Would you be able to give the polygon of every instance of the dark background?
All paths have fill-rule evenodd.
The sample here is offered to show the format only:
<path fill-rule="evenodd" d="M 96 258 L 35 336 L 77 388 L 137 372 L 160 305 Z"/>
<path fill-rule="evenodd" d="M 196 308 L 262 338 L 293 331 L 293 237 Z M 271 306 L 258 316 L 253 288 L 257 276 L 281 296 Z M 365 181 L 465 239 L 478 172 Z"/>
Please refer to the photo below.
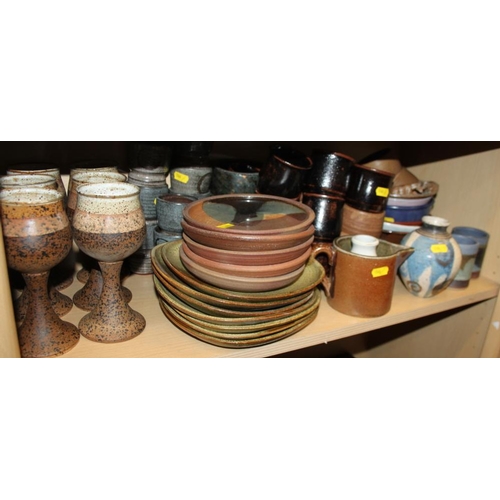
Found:
<path fill-rule="evenodd" d="M 493 149 L 500 148 L 500 142 L 461 141 L 340 141 L 304 142 L 296 141 L 213 141 L 211 158 L 226 157 L 262 161 L 266 159 L 271 144 L 290 145 L 309 155 L 315 150 L 321 150 L 344 153 L 359 161 L 372 154 L 380 152 L 387 158 L 398 158 L 404 166 L 412 166 L 475 153 Z M 74 162 L 90 160 L 106 160 L 124 169 L 129 168 L 129 151 L 130 141 L 0 141 L 0 173 L 4 174 L 9 166 L 21 163 L 48 163 L 60 168 L 62 173 L 69 173 L 69 167 Z M 180 142 L 167 142 L 174 152 Z"/>

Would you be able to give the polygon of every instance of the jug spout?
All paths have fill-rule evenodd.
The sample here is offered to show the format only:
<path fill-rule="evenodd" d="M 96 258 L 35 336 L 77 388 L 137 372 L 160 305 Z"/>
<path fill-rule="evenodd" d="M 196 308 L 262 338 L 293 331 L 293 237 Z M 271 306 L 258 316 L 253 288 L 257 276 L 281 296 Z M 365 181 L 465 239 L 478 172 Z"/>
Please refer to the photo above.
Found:
<path fill-rule="evenodd" d="M 396 244 L 391 244 L 391 245 L 395 246 L 394 251 L 396 255 L 396 267 L 398 267 L 404 262 L 414 253 L 415 249 L 412 247 Z"/>

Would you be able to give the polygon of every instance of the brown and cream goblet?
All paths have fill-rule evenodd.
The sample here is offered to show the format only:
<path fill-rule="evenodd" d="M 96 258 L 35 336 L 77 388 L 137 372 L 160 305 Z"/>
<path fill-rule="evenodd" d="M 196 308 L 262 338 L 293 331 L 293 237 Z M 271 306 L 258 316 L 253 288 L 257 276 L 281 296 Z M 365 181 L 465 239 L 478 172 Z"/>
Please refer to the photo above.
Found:
<path fill-rule="evenodd" d="M 28 305 L 24 320 L 18 328 L 18 335 L 22 357 L 49 357 L 63 354 L 75 346 L 79 340 L 80 334 L 77 327 L 60 319 L 51 305 L 48 290 L 48 282 L 49 272 L 67 256 L 70 251 L 72 243 L 71 228 L 66 213 L 62 194 L 55 190 L 38 188 L 23 188 L 1 191 L 0 196 L 0 209 L 8 267 L 21 272 L 26 284 L 26 292 L 28 296 Z"/>
<path fill-rule="evenodd" d="M 103 276 L 103 285 L 98 304 L 80 320 L 79 327 L 81 334 L 89 340 L 105 343 L 121 342 L 134 338 L 144 330 L 147 321 L 142 315 L 130 307 L 123 294 L 120 279 L 120 273 L 124 259 L 140 248 L 146 235 L 146 223 L 139 197 L 139 188 L 132 184 L 119 182 L 117 183 L 89 184 L 78 187 L 77 205 L 73 217 L 73 236 L 76 243 L 83 252 L 97 260 Z"/>

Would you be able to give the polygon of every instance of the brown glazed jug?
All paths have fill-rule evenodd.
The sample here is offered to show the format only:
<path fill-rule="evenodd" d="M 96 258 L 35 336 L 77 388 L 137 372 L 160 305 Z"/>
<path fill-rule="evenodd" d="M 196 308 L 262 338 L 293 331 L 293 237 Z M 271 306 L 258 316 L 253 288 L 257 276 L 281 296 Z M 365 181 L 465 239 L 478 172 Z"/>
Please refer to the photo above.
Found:
<path fill-rule="evenodd" d="M 322 283 L 326 293 L 328 304 L 334 309 L 344 314 L 359 317 L 376 317 L 384 315 L 390 310 L 397 271 L 400 265 L 414 252 L 413 248 L 380 240 L 375 256 L 367 256 L 354 254 L 351 250 L 353 236 L 342 236 L 335 239 L 332 244 L 316 244 L 313 250 L 313 257 L 325 252 L 329 257 L 330 273 L 326 275 Z"/>

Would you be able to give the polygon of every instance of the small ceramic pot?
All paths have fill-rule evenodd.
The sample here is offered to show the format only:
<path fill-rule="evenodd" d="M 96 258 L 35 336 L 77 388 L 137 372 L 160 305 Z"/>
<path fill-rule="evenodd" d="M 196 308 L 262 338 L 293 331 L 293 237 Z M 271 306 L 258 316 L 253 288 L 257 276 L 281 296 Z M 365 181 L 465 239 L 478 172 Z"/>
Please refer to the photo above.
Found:
<path fill-rule="evenodd" d="M 331 196 L 325 194 L 307 193 L 303 193 L 301 201 L 315 212 L 315 218 L 313 224 L 315 228 L 314 236 L 316 241 L 331 241 L 340 235 L 342 224 L 342 212 L 344 205 L 344 198 Z"/>
<path fill-rule="evenodd" d="M 213 167 L 205 166 L 191 166 L 187 167 L 180 167 L 172 169 L 170 173 L 170 190 L 172 193 L 198 197 L 210 192 L 210 188 L 213 171 Z"/>
<path fill-rule="evenodd" d="M 451 282 L 450 287 L 455 288 L 465 288 L 469 286 L 469 284 L 473 270 L 474 263 L 479 249 L 479 243 L 472 238 L 458 234 L 454 234 L 453 236 L 460 248 L 462 258 L 460 268 L 454 280 Z"/>
<path fill-rule="evenodd" d="M 260 166 L 247 162 L 232 162 L 226 165 L 214 167 L 211 183 L 211 191 L 214 195 L 231 194 L 243 194 L 256 192 L 259 179 Z"/>
<path fill-rule="evenodd" d="M 182 232 L 181 222 L 183 218 L 183 212 L 186 206 L 195 201 L 198 201 L 196 197 L 171 193 L 160 196 L 156 199 L 157 225 L 166 232 Z"/>
<path fill-rule="evenodd" d="M 422 220 L 422 226 L 404 237 L 401 243 L 414 248 L 415 252 L 399 269 L 401 280 L 409 292 L 418 297 L 423 298 L 432 297 L 445 290 L 451 283 L 459 271 L 462 258 L 460 248 L 455 240 L 447 230 L 449 223 L 445 218 L 430 216 L 425 216 Z"/>
<path fill-rule="evenodd" d="M 355 162 L 353 158 L 340 153 L 315 153 L 312 157 L 312 167 L 306 174 L 303 184 L 303 191 L 329 195 L 344 198 L 346 194 L 350 169 Z"/>
<path fill-rule="evenodd" d="M 357 255 L 376 257 L 377 255 L 377 248 L 379 244 L 379 240 L 373 236 L 367 235 L 356 235 L 351 237 L 351 241 L 352 245 L 351 252 Z"/>
<path fill-rule="evenodd" d="M 263 166 L 260 172 L 257 193 L 284 197 L 292 199 L 298 199 L 302 191 L 302 187 L 305 175 L 312 168 L 312 160 L 303 153 L 291 148 L 283 146 L 274 146 L 268 159 Z"/>
<path fill-rule="evenodd" d="M 182 233 L 178 232 L 166 231 L 158 226 L 156 226 L 154 230 L 155 245 L 157 245 L 178 240 L 182 238 Z"/>
<path fill-rule="evenodd" d="M 476 257 L 474 263 L 473 269 L 471 275 L 471 279 L 477 279 L 480 275 L 489 239 L 489 234 L 485 231 L 478 228 L 463 226 L 453 227 L 452 234 L 453 236 L 458 235 L 466 236 L 474 239 L 479 245 L 479 249 Z"/>
<path fill-rule="evenodd" d="M 359 210 L 346 203 L 343 208 L 342 217 L 341 235 L 348 235 L 365 234 L 380 238 L 383 228 L 385 212 L 375 213 Z"/>
<path fill-rule="evenodd" d="M 356 209 L 374 213 L 380 213 L 385 211 L 394 175 L 394 174 L 374 169 L 370 169 L 356 164 L 351 167 L 349 177 L 349 182 L 346 194 L 346 202 L 352 207 Z"/>

